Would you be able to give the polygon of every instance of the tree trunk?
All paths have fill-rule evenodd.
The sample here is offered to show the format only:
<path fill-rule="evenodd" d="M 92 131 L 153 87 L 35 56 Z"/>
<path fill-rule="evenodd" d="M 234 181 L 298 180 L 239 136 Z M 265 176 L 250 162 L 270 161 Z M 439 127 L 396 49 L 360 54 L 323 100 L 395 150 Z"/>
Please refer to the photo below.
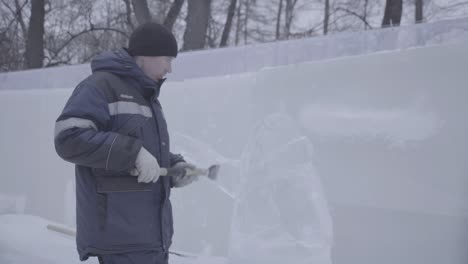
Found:
<path fill-rule="evenodd" d="M 176 20 L 179 15 L 181 10 L 184 3 L 184 0 L 174 0 L 163 23 L 171 32 L 173 29 L 174 24 Z"/>
<path fill-rule="evenodd" d="M 293 20 L 295 6 L 297 2 L 297 0 L 286 0 L 285 17 L 285 33 L 286 39 L 290 39 L 289 38 L 291 31 L 292 20 Z"/>
<path fill-rule="evenodd" d="M 43 66 L 44 54 L 44 31 L 45 9 L 45 5 L 44 0 L 32 0 L 31 5 L 31 15 L 29 23 L 28 34 L 26 42 L 26 53 L 25 51 L 26 67 L 29 69 L 36 68 L 40 68 Z"/>
<path fill-rule="evenodd" d="M 220 44 L 220 47 L 224 47 L 228 45 L 227 44 L 229 37 L 232 25 L 233 17 L 234 17 L 236 8 L 237 0 L 231 0 L 230 3 L 228 10 L 228 12 L 226 22 L 223 31 Z"/>
<path fill-rule="evenodd" d="M 369 0 L 365 0 L 364 6 L 363 19 L 365 21 L 364 26 L 364 30 L 365 30 L 369 29 L 368 22 L 367 24 L 368 10 L 368 6 Z"/>
<path fill-rule="evenodd" d="M 133 30 L 134 28 L 134 26 L 131 18 L 132 12 L 130 0 L 123 0 L 125 4 L 126 8 L 126 22 L 129 28 Z"/>
<path fill-rule="evenodd" d="M 247 44 L 248 32 L 248 23 L 250 16 L 250 0 L 245 0 L 245 14 L 243 22 L 243 26 L 244 30 L 243 32 L 244 40 L 244 44 Z"/>
<path fill-rule="evenodd" d="M 242 26 L 241 14 L 241 8 L 243 4 L 242 0 L 239 0 L 239 3 L 237 7 L 236 22 L 236 28 L 235 41 L 235 45 L 237 46 L 239 42 L 240 38 L 240 34 Z"/>
<path fill-rule="evenodd" d="M 283 4 L 283 0 L 280 0 L 278 10 L 276 24 L 276 35 L 275 33 L 276 40 L 279 40 L 280 38 L 280 31 L 281 19 Z"/>
<path fill-rule="evenodd" d="M 186 51 L 189 50 L 204 49 L 206 42 L 206 37 L 208 26 L 209 21 L 211 14 L 211 0 L 188 0 L 188 12 L 186 20 L 186 29 L 184 33 L 184 42 L 182 50 Z"/>
<path fill-rule="evenodd" d="M 139 25 L 143 24 L 152 20 L 151 13 L 150 13 L 148 5 L 147 0 L 132 0 L 133 7 L 135 15 Z"/>
<path fill-rule="evenodd" d="M 328 34 L 328 30 L 329 22 L 330 11 L 329 0 L 325 0 L 324 18 L 324 27 L 323 34 L 326 35 Z"/>
<path fill-rule="evenodd" d="M 27 1 L 22 5 L 17 1 L 19 0 L 15 0 L 16 16 L 16 18 L 20 25 L 22 30 L 23 36 L 26 36 L 27 34 L 27 30 L 26 25 L 23 18 L 23 13 L 22 15 L 23 8 L 27 2 Z"/>
<path fill-rule="evenodd" d="M 422 23 L 424 19 L 423 10 L 423 0 L 415 0 L 415 22 L 418 23 Z"/>
<path fill-rule="evenodd" d="M 401 20 L 403 7 L 402 2 L 402 0 L 386 0 L 386 3 L 384 17 L 382 23 L 382 27 L 395 26 L 399 26 Z"/>

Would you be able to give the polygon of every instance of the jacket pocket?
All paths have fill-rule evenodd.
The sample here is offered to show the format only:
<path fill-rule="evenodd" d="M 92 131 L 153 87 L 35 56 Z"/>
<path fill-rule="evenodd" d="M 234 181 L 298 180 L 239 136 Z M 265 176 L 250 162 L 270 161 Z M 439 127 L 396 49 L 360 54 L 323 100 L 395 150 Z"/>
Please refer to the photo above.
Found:
<path fill-rule="evenodd" d="M 105 230 L 109 219 L 109 198 L 112 198 L 112 193 L 127 193 L 131 195 L 133 193 L 144 193 L 148 196 L 152 196 L 152 187 L 151 183 L 137 183 L 137 177 L 129 175 L 124 175 L 116 176 L 115 173 L 104 170 L 102 170 L 102 173 L 98 174 L 101 176 L 96 176 L 97 203 L 98 207 L 97 209 L 98 215 L 99 226 L 101 230 Z M 110 173 L 107 175 L 103 172 Z"/>
<path fill-rule="evenodd" d="M 140 183 L 137 181 L 137 177 L 129 175 L 128 173 L 119 173 L 107 171 L 104 170 L 104 172 L 95 171 L 97 192 L 99 193 L 122 192 L 148 191 L 152 191 L 152 183 Z"/>
<path fill-rule="evenodd" d="M 158 235 L 160 232 L 158 219 L 155 214 L 155 201 L 153 192 L 141 191 L 135 191 L 115 192 L 101 189 L 98 195 L 105 197 L 105 205 L 102 209 L 106 212 L 100 216 L 101 226 L 99 237 L 103 246 L 108 249 L 150 247 L 159 247 L 162 245 Z"/>

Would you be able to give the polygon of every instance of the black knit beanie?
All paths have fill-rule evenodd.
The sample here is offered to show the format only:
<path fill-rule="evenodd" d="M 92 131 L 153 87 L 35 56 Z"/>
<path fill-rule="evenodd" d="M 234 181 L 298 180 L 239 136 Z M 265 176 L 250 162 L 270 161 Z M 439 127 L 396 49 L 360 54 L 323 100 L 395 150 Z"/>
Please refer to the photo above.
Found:
<path fill-rule="evenodd" d="M 164 26 L 155 22 L 149 22 L 139 26 L 131 35 L 129 41 L 129 46 L 128 50 L 131 56 L 163 56 L 176 57 L 178 52 L 177 42 L 173 34 Z"/>

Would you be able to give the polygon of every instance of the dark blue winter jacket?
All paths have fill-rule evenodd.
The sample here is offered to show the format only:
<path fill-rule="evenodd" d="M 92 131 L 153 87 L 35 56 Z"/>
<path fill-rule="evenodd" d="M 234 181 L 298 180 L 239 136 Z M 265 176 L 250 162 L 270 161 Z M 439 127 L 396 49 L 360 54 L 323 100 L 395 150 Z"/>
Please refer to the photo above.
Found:
<path fill-rule="evenodd" d="M 166 252 L 171 244 L 173 229 L 172 210 L 169 198 L 171 186 L 170 177 L 160 177 L 156 183 L 138 183 L 137 178 L 128 173 L 134 166 L 139 149 L 143 146 L 157 159 L 161 167 L 169 167 L 182 160 L 180 155 L 171 154 L 167 126 L 158 97 L 161 84 L 152 80 L 145 75 L 124 48 L 114 52 L 105 52 L 97 56 L 91 63 L 93 73 L 76 87 L 57 120 L 55 130 L 55 148 L 60 157 L 75 164 L 77 215 L 77 246 L 81 261 L 90 256 L 149 250 Z"/>

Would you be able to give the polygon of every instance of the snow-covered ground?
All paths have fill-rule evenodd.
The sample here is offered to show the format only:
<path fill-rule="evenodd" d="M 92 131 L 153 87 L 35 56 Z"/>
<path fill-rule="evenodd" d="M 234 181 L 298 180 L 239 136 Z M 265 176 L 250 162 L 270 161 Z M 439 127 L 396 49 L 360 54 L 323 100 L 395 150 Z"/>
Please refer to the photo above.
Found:
<path fill-rule="evenodd" d="M 0 263 L 5 264 L 23 264 L 27 263 L 50 264 L 68 263 L 73 264 L 82 263 L 76 256 L 75 242 L 74 238 L 57 232 L 51 231 L 46 228 L 51 222 L 39 217 L 35 216 L 19 214 L 6 214 L 0 216 Z M 89 264 L 97 264 L 97 261 L 91 260 Z"/>
<path fill-rule="evenodd" d="M 48 229 L 47 225 L 62 226 L 61 225 L 36 216 L 20 214 L 5 214 L 0 216 L 0 256 L 0 263 L 5 264 L 24 264 L 28 263 L 43 264 L 77 264 L 82 263 L 77 257 L 74 237 Z M 224 258 L 216 257 L 192 257 L 194 256 L 182 257 L 170 254 L 170 262 L 174 264 L 223 264 L 227 262 Z M 98 264 L 97 258 L 91 258 L 85 262 L 91 264 Z"/>
<path fill-rule="evenodd" d="M 380 263 L 437 264 L 441 263 L 464 264 L 468 263 L 468 162 L 468 149 L 466 116 L 468 112 L 467 97 L 468 42 L 462 40 L 457 44 L 448 44 L 265 68 L 244 73 L 200 78 L 164 84 L 161 99 L 170 128 L 173 151 L 182 153 L 189 160 L 203 167 L 219 162 L 222 166 L 219 182 L 202 180 L 188 187 L 173 192 L 175 235 L 172 250 L 203 256 L 196 259 L 172 258 L 170 263 L 284 263 L 284 258 L 297 263 L 371 264 Z M 0 195 L 0 263 L 19 264 L 32 263 L 78 263 L 72 238 L 46 230 L 45 226 L 51 221 L 74 226 L 74 196 L 73 167 L 58 158 L 53 147 L 53 133 L 54 123 L 73 87 L 57 89 L 4 90 L 0 92 L 0 153 L 2 167 Z M 67 76 L 55 77 L 58 83 L 66 83 Z M 14 73 L 16 78 L 24 73 Z"/>

